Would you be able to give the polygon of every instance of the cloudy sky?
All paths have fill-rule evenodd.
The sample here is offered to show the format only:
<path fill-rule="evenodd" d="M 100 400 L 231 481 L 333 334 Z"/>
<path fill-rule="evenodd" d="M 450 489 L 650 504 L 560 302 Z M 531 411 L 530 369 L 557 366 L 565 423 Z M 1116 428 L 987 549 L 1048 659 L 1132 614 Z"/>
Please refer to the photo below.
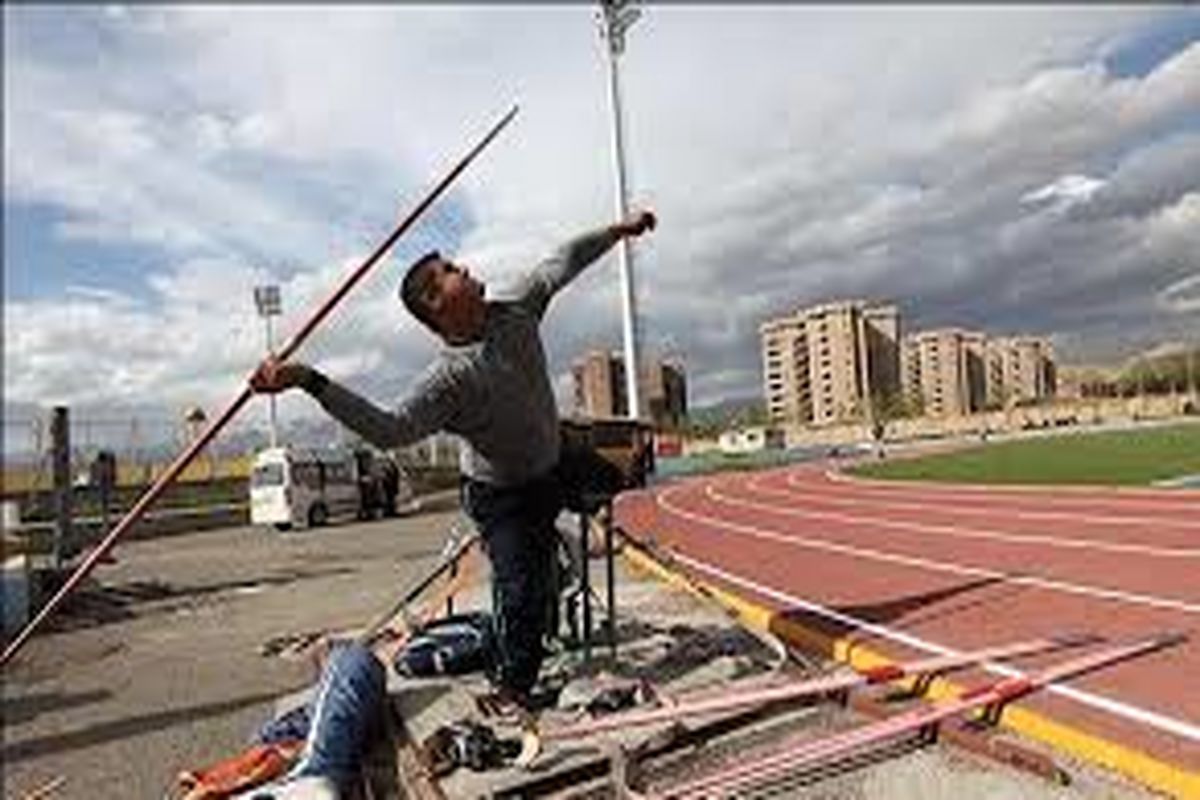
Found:
<path fill-rule="evenodd" d="M 285 334 L 384 236 L 401 213 L 514 101 L 520 116 L 438 207 L 308 343 L 300 355 L 382 401 L 399 396 L 436 346 L 394 302 L 400 266 L 429 245 L 450 251 L 498 288 L 570 234 L 611 219 L 613 188 L 604 56 L 591 6 L 479 7 L 448 5 L 428 7 L 4 6 L 4 390 L 7 404 L 214 409 L 234 393 L 261 353 L 264 335 L 250 296 L 257 282 L 282 284 Z M 636 250 L 644 346 L 685 359 L 694 405 L 759 391 L 757 325 L 772 313 L 844 295 L 897 301 L 906 329 L 945 325 L 1053 335 L 1065 360 L 1109 358 L 1168 339 L 1200 339 L 1200 8 L 1147 6 L 964 8 L 649 6 L 630 34 L 624 70 L 632 199 L 660 212 L 660 230 Z M 572 357 L 588 346 L 619 346 L 620 320 L 615 257 L 609 256 L 555 302 L 544 335 L 560 387 Z M 284 415 L 315 414 L 308 399 L 287 397 Z"/>

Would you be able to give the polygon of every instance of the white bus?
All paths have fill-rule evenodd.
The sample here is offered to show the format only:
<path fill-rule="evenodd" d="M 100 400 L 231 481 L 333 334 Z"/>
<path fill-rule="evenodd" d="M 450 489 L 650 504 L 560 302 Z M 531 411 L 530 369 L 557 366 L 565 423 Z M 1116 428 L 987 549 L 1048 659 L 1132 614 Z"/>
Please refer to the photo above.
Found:
<path fill-rule="evenodd" d="M 250 480 L 251 524 L 273 525 L 281 531 L 295 527 L 316 527 L 326 524 L 331 517 L 347 514 L 360 514 L 361 496 L 354 454 L 347 450 L 325 450 L 276 447 L 261 451 L 255 458 Z"/>

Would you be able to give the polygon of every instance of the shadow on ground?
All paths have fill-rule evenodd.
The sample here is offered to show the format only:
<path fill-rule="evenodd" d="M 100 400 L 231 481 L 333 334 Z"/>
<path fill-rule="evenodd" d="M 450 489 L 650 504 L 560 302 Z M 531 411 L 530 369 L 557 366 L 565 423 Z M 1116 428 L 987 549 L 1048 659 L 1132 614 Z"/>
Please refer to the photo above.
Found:
<path fill-rule="evenodd" d="M 871 624 L 886 624 L 902 620 L 908 625 L 938 619 L 946 619 L 979 607 L 999 603 L 1022 587 L 1007 584 L 1005 577 L 991 577 L 964 582 L 939 589 L 881 600 L 875 603 L 840 606 L 832 609 L 838 614 Z M 798 625 L 815 635 L 813 644 L 827 648 L 829 641 L 844 639 L 859 642 L 871 637 L 849 620 L 833 619 L 826 615 L 800 608 L 779 611 L 771 621 L 772 632 L 781 634 L 791 625 Z M 1003 593 L 987 592 L 985 596 L 977 596 L 950 602 L 965 595 L 983 591 L 994 586 L 1002 587 Z"/>
<path fill-rule="evenodd" d="M 278 692 L 251 695 L 236 699 L 156 712 L 109 721 L 86 727 L 22 741 L 6 742 L 4 756 L 6 763 L 11 764 L 28 759 L 78 749 L 127 738 L 211 717 L 223 715 L 249 707 L 271 702 L 279 696 Z"/>
<path fill-rule="evenodd" d="M 146 613 L 168 613 L 209 596 L 281 586 L 303 580 L 357 572 L 352 567 L 297 570 L 238 580 L 191 586 L 180 586 L 165 582 L 152 580 L 146 581 L 137 580 L 115 585 L 95 585 L 80 589 L 66 600 L 46 629 L 59 632 L 88 628 L 129 620 Z"/>
<path fill-rule="evenodd" d="M 47 692 L 16 697 L 5 697 L 3 701 L 3 723 L 7 727 L 22 723 L 43 714 L 105 700 L 112 696 L 112 692 L 107 690 L 92 690 L 81 692 Z"/>
<path fill-rule="evenodd" d="M 611 659 L 607 638 L 600 631 L 593 641 L 593 658 L 590 664 L 583 663 L 579 642 L 569 642 L 563 665 L 571 680 L 607 673 L 624 679 L 645 679 L 657 685 L 664 685 L 710 665 L 716 659 L 723 657 L 731 659 L 731 679 L 768 669 L 776 655 L 752 634 L 741 628 L 728 628 L 713 624 L 696 626 L 684 624 L 661 626 L 625 617 L 616 625 L 617 661 Z"/>

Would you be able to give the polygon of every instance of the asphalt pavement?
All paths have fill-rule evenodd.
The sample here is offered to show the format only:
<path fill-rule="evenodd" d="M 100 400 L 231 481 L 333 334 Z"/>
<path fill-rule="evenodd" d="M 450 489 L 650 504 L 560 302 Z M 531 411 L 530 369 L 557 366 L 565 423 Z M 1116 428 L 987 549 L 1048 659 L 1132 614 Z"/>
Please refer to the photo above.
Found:
<path fill-rule="evenodd" d="M 452 506 L 397 519 L 336 524 L 321 529 L 283 534 L 263 528 L 229 528 L 119 545 L 115 564 L 101 566 L 42 634 L 37 635 L 4 672 L 3 788 L 5 798 L 19 798 L 60 777 L 64 779 L 52 798 L 163 798 L 182 769 L 200 767 L 235 753 L 272 712 L 276 697 L 309 684 L 315 674 L 307 662 L 260 656 L 260 646 L 274 637 L 326 628 L 343 629 L 361 625 L 396 597 L 404 584 L 437 560 L 455 511 Z"/>

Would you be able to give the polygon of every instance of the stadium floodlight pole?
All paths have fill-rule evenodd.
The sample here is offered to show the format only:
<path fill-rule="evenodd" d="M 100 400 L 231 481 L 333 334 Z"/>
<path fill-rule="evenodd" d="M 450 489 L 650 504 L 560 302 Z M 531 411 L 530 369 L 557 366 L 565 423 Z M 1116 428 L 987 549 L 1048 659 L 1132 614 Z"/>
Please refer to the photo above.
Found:
<path fill-rule="evenodd" d="M 254 287 L 254 299 L 259 316 L 263 318 L 265 325 L 266 349 L 269 356 L 274 356 L 274 343 L 272 318 L 279 315 L 281 311 L 280 289 L 278 285 L 271 284 Z M 278 446 L 277 415 L 276 397 L 273 393 L 269 398 L 269 437 L 270 445 L 273 449 Z"/>
<path fill-rule="evenodd" d="M 606 42 L 610 107 L 612 116 L 613 163 L 615 176 L 615 202 L 617 219 L 624 219 L 628 212 L 627 182 L 624 156 L 623 125 L 618 58 L 624 51 L 625 33 L 639 17 L 641 12 L 630 0 L 601 0 L 599 16 L 602 37 Z M 617 245 L 618 264 L 621 289 L 626 393 L 628 416 L 635 420 L 639 418 L 641 409 L 639 382 L 637 330 L 632 251 L 629 240 L 623 237 Z"/>
<path fill-rule="evenodd" d="M 144 513 L 153 502 L 232 419 L 254 394 L 247 377 L 246 384 L 238 395 L 186 448 L 129 510 L 121 520 L 88 555 L 69 578 L 21 631 L 6 646 L 0 658 L 0 666 L 6 665 L 19 651 L 36 630 L 62 603 L 65 599 L 88 575 L 119 539 Z M 518 106 L 514 105 L 487 133 L 397 225 L 375 250 L 330 294 L 276 355 L 280 361 L 286 361 L 347 294 L 392 247 L 399 239 L 517 114 Z"/>

